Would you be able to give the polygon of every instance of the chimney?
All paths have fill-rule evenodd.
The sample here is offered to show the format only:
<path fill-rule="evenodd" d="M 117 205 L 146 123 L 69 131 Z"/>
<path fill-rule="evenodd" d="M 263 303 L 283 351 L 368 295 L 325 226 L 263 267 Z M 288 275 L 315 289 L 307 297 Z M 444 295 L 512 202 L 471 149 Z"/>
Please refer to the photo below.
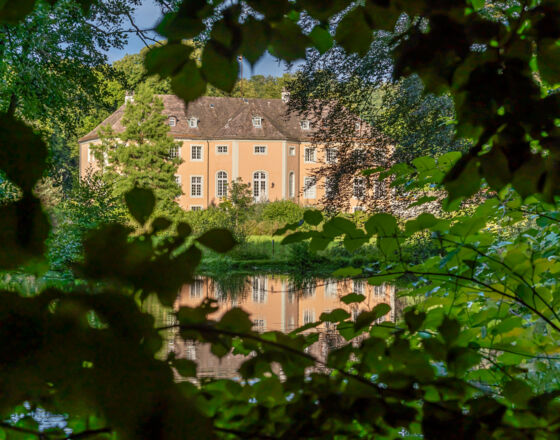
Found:
<path fill-rule="evenodd" d="M 284 103 L 287 103 L 289 100 L 290 96 L 290 92 L 284 87 L 282 90 L 281 94 L 281 98 Z"/>
<path fill-rule="evenodd" d="M 134 92 L 128 91 L 126 91 L 125 96 L 125 104 L 128 103 L 133 103 L 134 101 Z"/>

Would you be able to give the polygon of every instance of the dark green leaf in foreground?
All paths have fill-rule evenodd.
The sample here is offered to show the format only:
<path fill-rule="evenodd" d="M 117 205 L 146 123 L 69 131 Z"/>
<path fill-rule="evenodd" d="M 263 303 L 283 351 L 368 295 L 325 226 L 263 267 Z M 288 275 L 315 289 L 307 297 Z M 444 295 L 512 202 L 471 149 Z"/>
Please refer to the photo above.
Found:
<path fill-rule="evenodd" d="M 206 232 L 197 239 L 199 243 L 217 252 L 223 253 L 229 251 L 237 244 L 231 232 L 225 229 L 213 229 Z"/>
<path fill-rule="evenodd" d="M 125 194 L 125 200 L 128 208 L 131 214 L 141 225 L 145 224 L 155 208 L 155 198 L 152 191 L 148 189 L 136 187 Z"/>
<path fill-rule="evenodd" d="M 350 293 L 340 298 L 340 300 L 346 304 L 359 303 L 364 301 L 366 297 L 364 295 L 357 293 Z"/>

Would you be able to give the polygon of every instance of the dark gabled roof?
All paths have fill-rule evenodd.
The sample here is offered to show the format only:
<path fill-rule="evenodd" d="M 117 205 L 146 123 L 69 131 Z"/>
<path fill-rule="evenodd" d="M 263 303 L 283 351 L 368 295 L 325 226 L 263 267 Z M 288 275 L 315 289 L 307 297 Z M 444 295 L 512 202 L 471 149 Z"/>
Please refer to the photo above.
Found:
<path fill-rule="evenodd" d="M 202 97 L 190 103 L 187 108 L 181 99 L 174 95 L 157 95 L 164 103 L 163 114 L 176 117 L 176 125 L 170 128 L 170 134 L 176 137 L 207 139 L 249 139 L 306 141 L 311 139 L 312 130 L 301 130 L 300 123 L 303 118 L 293 114 L 287 115 L 287 104 L 280 99 L 235 98 L 225 97 Z M 101 126 L 111 126 L 117 133 L 124 131 L 121 121 L 125 108 L 124 104 L 91 132 L 79 139 L 79 143 L 99 138 L 97 132 Z M 190 128 L 187 120 L 193 116 L 199 121 L 196 128 Z M 253 117 L 262 117 L 261 127 L 257 128 L 253 126 Z"/>

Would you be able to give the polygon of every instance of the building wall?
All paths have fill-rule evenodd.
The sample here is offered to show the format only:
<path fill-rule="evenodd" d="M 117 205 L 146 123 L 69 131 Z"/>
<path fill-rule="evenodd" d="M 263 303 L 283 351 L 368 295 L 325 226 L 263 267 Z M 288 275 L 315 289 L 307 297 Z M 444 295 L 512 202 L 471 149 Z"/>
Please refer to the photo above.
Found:
<path fill-rule="evenodd" d="M 305 177 L 313 177 L 313 171 L 325 163 L 325 149 L 320 147 L 315 148 L 315 162 L 305 161 L 305 148 L 314 148 L 310 143 L 279 140 L 235 140 L 227 139 L 219 140 L 177 139 L 181 143 L 180 156 L 183 161 L 177 169 L 183 194 L 177 201 L 184 210 L 192 210 L 194 206 L 203 209 L 220 203 L 220 199 L 217 195 L 217 173 L 221 171 L 226 172 L 228 183 L 239 178 L 245 183 L 249 183 L 253 193 L 254 189 L 253 173 L 264 170 L 266 177 L 267 200 L 271 201 L 289 199 L 304 206 L 320 206 L 320 201 L 325 193 L 325 182 L 322 178 L 315 184 L 315 196 L 310 198 L 305 190 Z M 90 145 L 99 144 L 99 139 L 79 144 L 80 176 L 84 177 L 89 169 L 94 172 L 100 170 L 95 161 L 89 161 L 88 149 Z M 200 196 L 194 196 L 191 191 L 191 179 L 195 176 L 202 176 L 202 191 Z M 200 161 L 192 158 L 192 148 L 199 146 L 203 152 Z M 290 197 L 290 175 L 294 172 L 294 197 Z M 266 154 L 255 154 L 255 146 L 266 147 Z M 351 201 L 351 210 L 360 205 L 360 200 L 353 197 Z M 227 153 L 217 153 L 217 146 L 227 146 Z M 290 154 L 291 147 L 295 149 L 295 155 Z"/>

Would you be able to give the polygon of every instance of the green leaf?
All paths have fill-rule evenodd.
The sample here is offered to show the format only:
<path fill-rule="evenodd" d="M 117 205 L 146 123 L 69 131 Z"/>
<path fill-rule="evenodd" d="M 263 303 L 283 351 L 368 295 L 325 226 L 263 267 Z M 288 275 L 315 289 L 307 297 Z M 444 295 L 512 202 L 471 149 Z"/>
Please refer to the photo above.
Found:
<path fill-rule="evenodd" d="M 310 44 L 310 39 L 302 33 L 302 29 L 295 23 L 287 18 L 279 22 L 275 22 L 271 23 L 271 34 L 269 50 L 272 55 L 287 61 L 293 61 L 305 58 L 306 53 L 306 49 Z"/>
<path fill-rule="evenodd" d="M 249 17 L 241 26 L 242 40 L 240 52 L 252 66 L 258 61 L 265 52 L 268 45 L 270 34 L 270 28 L 268 24 L 253 17 Z"/>
<path fill-rule="evenodd" d="M 333 45 L 333 39 L 329 32 L 324 27 L 320 25 L 316 25 L 313 29 L 309 35 L 313 43 L 319 52 L 322 54 L 329 50 Z"/>
<path fill-rule="evenodd" d="M 364 301 L 366 297 L 364 295 L 357 293 L 350 293 L 340 298 L 341 301 L 346 304 L 359 303 Z"/>
<path fill-rule="evenodd" d="M 336 277 L 353 277 L 362 274 L 362 268 L 346 267 L 345 268 L 341 268 L 334 271 L 332 275 Z"/>
<path fill-rule="evenodd" d="M 405 226 L 405 230 L 408 236 L 416 232 L 421 230 L 428 229 L 437 224 L 439 221 L 433 214 L 427 213 L 422 213 L 415 219 L 406 222 Z"/>
<path fill-rule="evenodd" d="M 8 178 L 26 192 L 30 192 L 37 182 L 43 175 L 46 168 L 47 148 L 45 144 L 39 136 L 34 133 L 32 129 L 20 121 L 6 115 L 0 115 L 0 169 L 4 171 Z M 8 2 L 12 7 L 17 8 L 16 4 Z"/>
<path fill-rule="evenodd" d="M 481 9 L 485 6 L 486 0 L 470 0 L 471 3 L 475 11 L 477 11 Z"/>
<path fill-rule="evenodd" d="M 309 232 L 298 231 L 294 233 L 285 237 L 284 238 L 281 243 L 283 245 L 300 242 L 306 240 L 310 238 L 312 234 Z"/>
<path fill-rule="evenodd" d="M 447 344 L 450 345 L 458 338 L 461 328 L 459 322 L 455 319 L 450 318 L 446 316 L 443 320 L 442 324 L 438 328 L 441 335 Z"/>
<path fill-rule="evenodd" d="M 319 225 L 323 220 L 323 216 L 321 212 L 317 210 L 306 210 L 304 213 L 304 220 L 309 224 L 315 226 Z"/>
<path fill-rule="evenodd" d="M 418 312 L 415 310 L 409 310 L 404 314 L 404 318 L 407 326 L 410 332 L 410 333 L 414 333 L 420 329 L 427 316 L 425 312 Z"/>
<path fill-rule="evenodd" d="M 557 40 L 549 38 L 544 38 L 538 42 L 538 50 L 537 55 L 539 71 L 543 79 L 549 84 L 554 85 L 560 82 L 560 46 Z"/>
<path fill-rule="evenodd" d="M 153 192 L 149 189 L 136 187 L 126 193 L 125 194 L 125 198 L 126 204 L 130 213 L 139 224 L 144 225 L 154 210 L 155 204 L 155 198 Z"/>
<path fill-rule="evenodd" d="M 193 48 L 184 44 L 168 44 L 164 46 L 158 46 L 150 49 L 147 53 L 144 59 L 144 64 L 148 74 L 158 74 L 163 78 L 172 76 L 178 73 L 188 61 L 193 51 Z"/>
<path fill-rule="evenodd" d="M 195 62 L 191 60 L 184 65 L 180 72 L 171 78 L 171 86 L 173 91 L 186 102 L 192 101 L 203 95 L 206 91 L 207 83 L 200 73 L 200 71 Z"/>
<path fill-rule="evenodd" d="M 335 36 L 337 43 L 349 53 L 356 53 L 360 56 L 365 56 L 370 48 L 373 36 L 373 32 L 370 28 L 367 18 L 365 10 L 361 5 L 353 9 L 344 16 L 337 26 Z"/>
<path fill-rule="evenodd" d="M 380 303 L 375 306 L 371 311 L 365 311 L 360 314 L 357 318 L 355 324 L 355 330 L 358 331 L 370 326 L 374 321 L 380 318 L 389 313 L 391 309 L 389 305 L 384 303 Z"/>
<path fill-rule="evenodd" d="M 339 322 L 343 321 L 351 316 L 346 310 L 338 308 L 339 309 L 335 309 L 330 312 L 326 312 L 321 314 L 320 319 L 321 321 L 326 322 Z"/>
<path fill-rule="evenodd" d="M 250 333 L 253 326 L 253 324 L 249 317 L 248 313 L 240 308 L 235 307 L 225 313 L 215 327 L 222 329 L 243 333 Z"/>
<path fill-rule="evenodd" d="M 398 232 L 396 219 L 392 215 L 384 213 L 378 213 L 369 218 L 365 224 L 365 228 L 369 235 L 377 234 L 385 237 L 394 235 Z"/>
<path fill-rule="evenodd" d="M 196 377 L 197 373 L 197 365 L 194 361 L 186 359 L 175 359 L 172 363 L 172 365 L 182 377 Z"/>
<path fill-rule="evenodd" d="M 505 383 L 503 391 L 503 395 L 507 398 L 512 402 L 518 405 L 526 405 L 527 403 L 534 395 L 532 388 L 526 383 L 519 379 L 515 378 Z"/>
<path fill-rule="evenodd" d="M 230 231 L 226 229 L 213 229 L 206 232 L 196 240 L 201 244 L 215 251 L 220 253 L 224 253 L 232 249 L 237 243 L 234 238 Z"/>
<path fill-rule="evenodd" d="M 29 14 L 33 11 L 35 4 L 35 0 L 5 0 L 0 3 L 0 23 L 15 24 L 22 20 Z"/>
<path fill-rule="evenodd" d="M 373 276 L 369 278 L 368 279 L 368 283 L 371 285 L 380 285 L 397 279 L 403 275 L 402 273 L 397 273 L 399 274 L 381 274 Z"/>
<path fill-rule="evenodd" d="M 238 78 L 239 68 L 239 64 L 235 56 L 226 52 L 218 44 L 211 42 L 207 43 L 203 50 L 201 72 L 206 80 L 218 88 L 228 93 L 232 91 Z"/>

